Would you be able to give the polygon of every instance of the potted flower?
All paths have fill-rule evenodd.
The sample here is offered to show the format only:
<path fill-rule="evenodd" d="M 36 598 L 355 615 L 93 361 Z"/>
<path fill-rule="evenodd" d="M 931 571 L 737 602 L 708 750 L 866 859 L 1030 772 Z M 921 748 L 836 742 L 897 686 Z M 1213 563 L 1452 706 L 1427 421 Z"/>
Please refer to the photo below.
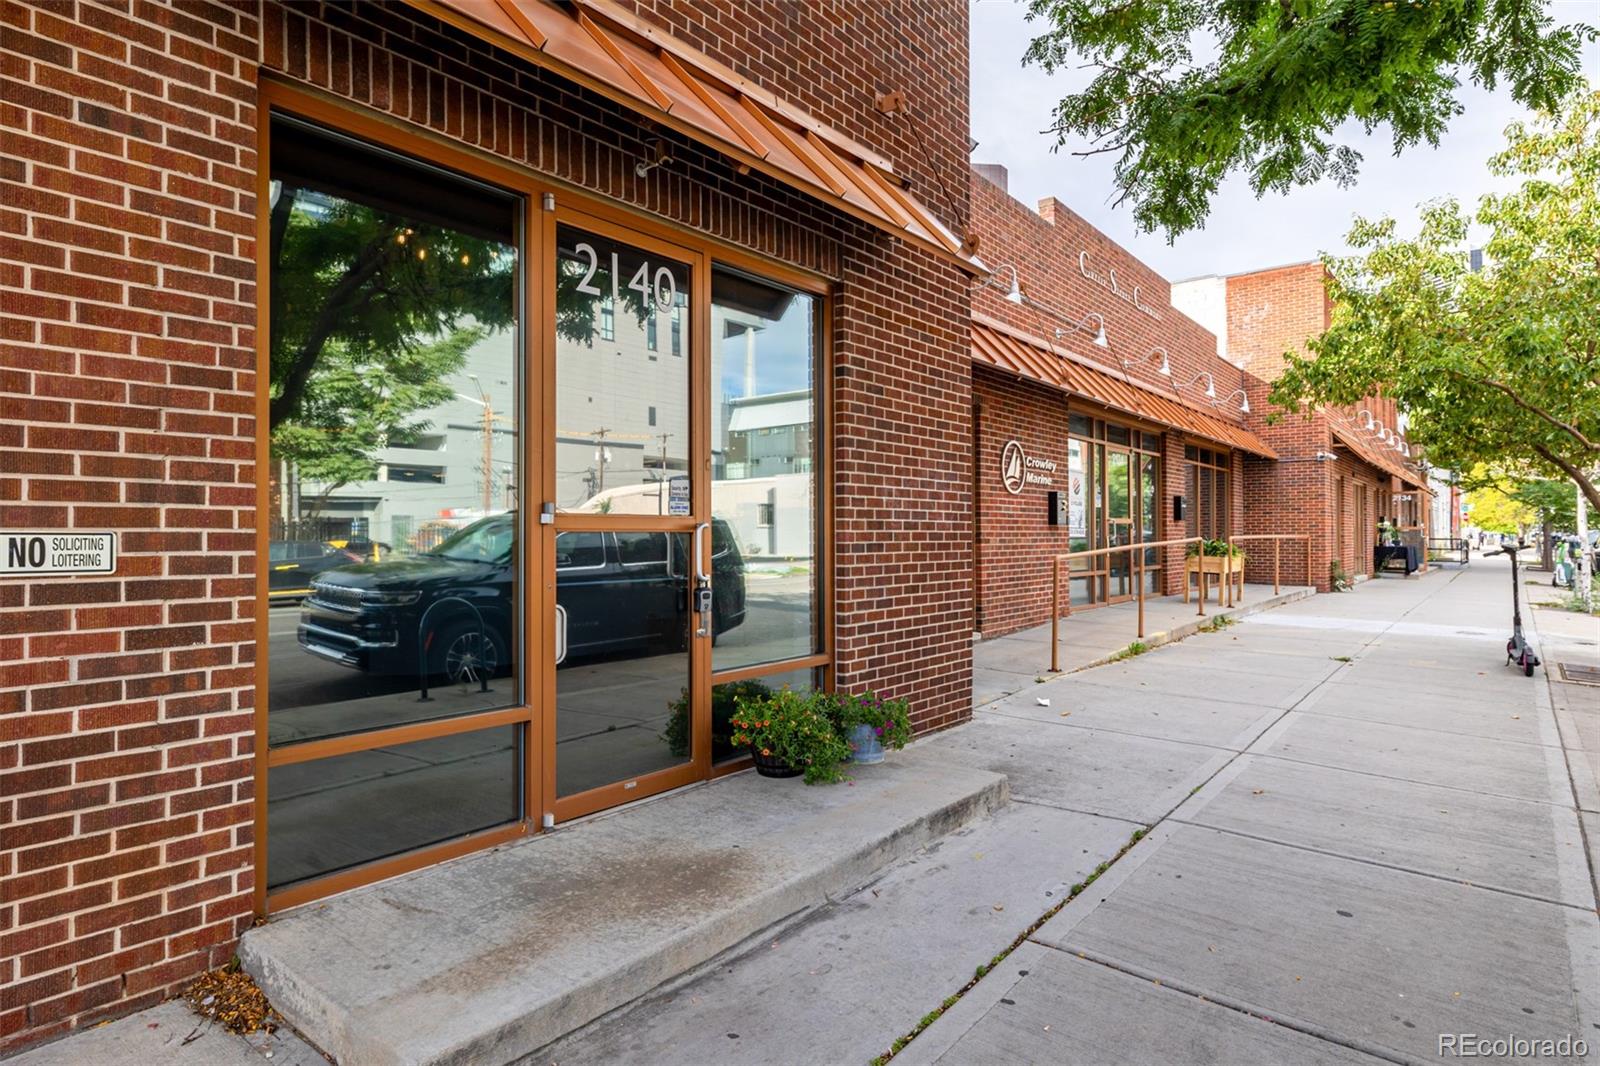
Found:
<path fill-rule="evenodd" d="M 1232 545 L 1225 539 L 1208 539 L 1203 542 L 1204 552 L 1203 558 L 1200 551 L 1202 544 L 1192 543 L 1187 545 L 1184 588 L 1185 603 L 1189 598 L 1189 575 L 1197 575 L 1202 599 L 1207 595 L 1213 575 L 1217 580 L 1218 602 L 1222 600 L 1222 582 L 1230 580 L 1237 581 L 1242 595 L 1242 588 L 1245 553 L 1238 545 Z"/>
<path fill-rule="evenodd" d="M 731 722 L 739 700 L 763 697 L 772 694 L 772 688 L 759 681 L 752 680 L 721 684 L 713 687 L 711 693 L 712 715 L 712 758 L 717 761 L 740 749 L 730 741 L 733 730 Z M 669 717 L 667 725 L 661 736 L 673 756 L 684 757 L 690 755 L 691 739 L 689 690 L 684 688 L 677 699 L 669 703 Z"/>
<path fill-rule="evenodd" d="M 869 691 L 860 695 L 835 694 L 832 701 L 832 716 L 850 748 L 854 762 L 865 764 L 883 762 L 885 748 L 901 749 L 911 738 L 908 703 L 904 700 L 884 700 Z"/>
<path fill-rule="evenodd" d="M 739 699 L 730 723 L 734 730 L 730 739 L 733 746 L 749 748 L 759 774 L 770 777 L 790 777 L 803 775 L 807 784 L 839 780 L 843 777 L 839 767 L 850 755 L 849 747 L 837 731 L 827 709 L 831 697 L 825 693 L 800 694 L 786 688 L 767 696 Z"/>

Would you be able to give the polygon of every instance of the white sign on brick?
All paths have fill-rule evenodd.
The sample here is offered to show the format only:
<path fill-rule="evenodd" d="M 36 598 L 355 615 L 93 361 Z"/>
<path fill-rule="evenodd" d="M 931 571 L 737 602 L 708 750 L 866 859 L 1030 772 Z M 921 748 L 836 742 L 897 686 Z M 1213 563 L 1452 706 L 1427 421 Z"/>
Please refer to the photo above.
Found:
<path fill-rule="evenodd" d="M 80 574 L 111 574 L 116 569 L 117 534 L 110 532 L 38 531 L 0 530 L 0 574 L 14 575 L 58 576 Z"/>

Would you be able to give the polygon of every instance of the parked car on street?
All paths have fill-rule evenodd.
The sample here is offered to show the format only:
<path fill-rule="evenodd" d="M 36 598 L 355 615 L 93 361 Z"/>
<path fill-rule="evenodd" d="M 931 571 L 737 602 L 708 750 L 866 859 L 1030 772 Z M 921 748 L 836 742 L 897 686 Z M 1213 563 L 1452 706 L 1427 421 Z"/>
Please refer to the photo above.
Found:
<path fill-rule="evenodd" d="M 469 682 L 501 672 L 510 664 L 516 613 L 514 576 L 515 513 L 504 513 L 476 521 L 424 553 L 336 567 L 318 575 L 303 603 L 297 641 L 307 652 L 355 669 L 382 674 L 420 674 L 424 659 L 428 675 Z M 556 536 L 557 599 L 567 614 L 567 659 L 622 652 L 647 655 L 680 651 L 687 646 L 693 564 L 684 551 L 685 538 L 658 532 L 569 532 Z M 719 518 L 711 526 L 714 635 L 741 625 L 745 614 L 745 566 L 729 526 Z"/>
<path fill-rule="evenodd" d="M 269 602 L 292 602 L 309 594 L 311 581 L 318 575 L 332 568 L 360 562 L 363 556 L 356 551 L 329 541 L 274 541 L 269 542 L 268 581 Z"/>

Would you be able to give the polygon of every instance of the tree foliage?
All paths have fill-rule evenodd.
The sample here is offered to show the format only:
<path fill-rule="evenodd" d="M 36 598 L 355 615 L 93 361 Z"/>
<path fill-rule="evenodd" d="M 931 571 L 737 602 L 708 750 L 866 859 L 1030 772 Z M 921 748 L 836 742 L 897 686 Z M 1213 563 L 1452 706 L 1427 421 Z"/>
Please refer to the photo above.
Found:
<path fill-rule="evenodd" d="M 1176 235 L 1201 225 L 1223 177 L 1244 169 L 1257 195 L 1331 178 L 1346 186 L 1354 180 L 1362 155 L 1336 138 L 1338 125 L 1354 119 L 1370 132 L 1383 123 L 1391 128 L 1396 153 L 1423 141 L 1434 145 L 1460 110 L 1458 70 L 1487 88 L 1506 81 L 1515 100 L 1534 108 L 1551 109 L 1579 83 L 1581 47 L 1598 32 L 1591 26 L 1555 26 L 1543 0 L 1031 0 L 1029 16 L 1046 28 L 1030 45 L 1023 60 L 1053 71 L 1080 63 L 1097 71 L 1090 85 L 1057 104 L 1052 129 L 1059 148 L 1070 137 L 1086 138 L 1094 147 L 1077 154 L 1118 153 L 1114 172 L 1121 202 L 1130 200 L 1140 229 Z"/>
<path fill-rule="evenodd" d="M 339 346 L 347 356 L 369 365 L 418 350 L 465 326 L 496 330 L 514 324 L 515 258 L 510 249 L 495 241 L 408 219 L 362 204 L 284 185 L 269 219 L 271 246 L 271 423 L 275 427 L 301 416 L 309 386 L 329 345 Z"/>
<path fill-rule="evenodd" d="M 327 343 L 310 375 L 296 416 L 275 424 L 271 436 L 274 457 L 294 463 L 302 480 L 323 484 L 322 492 L 310 512 L 319 514 L 333 492 L 346 484 L 376 479 L 382 448 L 405 445 L 433 426 L 422 414 L 452 399 L 456 390 L 446 380 L 461 370 L 471 347 L 487 336 L 486 327 L 474 326 L 456 330 L 431 343 L 406 346 L 382 353 L 341 340 Z"/>
<path fill-rule="evenodd" d="M 1495 533 L 1521 534 L 1537 522 L 1537 511 L 1519 496 L 1520 484 L 1513 479 L 1504 475 L 1496 476 L 1486 468 L 1480 466 L 1468 476 L 1465 496 L 1469 522 L 1475 527 Z"/>
<path fill-rule="evenodd" d="M 1523 178 L 1518 189 L 1482 198 L 1474 220 L 1489 231 L 1484 270 L 1473 272 L 1466 249 L 1469 219 L 1453 200 L 1424 204 L 1419 236 L 1401 237 L 1393 220 L 1357 220 L 1349 238 L 1359 255 L 1327 259 L 1334 310 L 1331 328 L 1311 343 L 1309 357 L 1288 353 L 1286 370 L 1270 394 L 1278 406 L 1349 405 L 1380 392 L 1410 414 L 1409 436 L 1435 466 L 1569 480 L 1577 484 L 1593 506 L 1600 508 L 1594 470 L 1600 462 L 1600 131 L 1600 92 L 1572 96 L 1561 113 L 1507 128 L 1508 146 L 1489 162 L 1494 174 Z"/>

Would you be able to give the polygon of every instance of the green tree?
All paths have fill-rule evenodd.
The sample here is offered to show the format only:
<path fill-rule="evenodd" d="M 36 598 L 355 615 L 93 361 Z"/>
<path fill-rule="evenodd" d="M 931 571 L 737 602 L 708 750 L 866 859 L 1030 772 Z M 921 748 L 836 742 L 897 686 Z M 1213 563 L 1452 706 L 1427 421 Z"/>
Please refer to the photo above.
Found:
<path fill-rule="evenodd" d="M 271 353 L 270 417 L 274 430 L 300 416 L 312 380 L 325 353 L 333 346 L 367 365 L 430 345 L 465 325 L 493 330 L 514 324 L 515 255 L 497 241 L 406 218 L 392 212 L 286 184 L 281 187 L 268 219 L 272 278 L 270 301 Z"/>
<path fill-rule="evenodd" d="M 1519 498 L 1517 484 L 1509 478 L 1492 476 L 1481 467 L 1466 479 L 1469 486 L 1465 495 L 1470 523 L 1478 528 L 1497 533 L 1521 534 L 1536 521 L 1536 511 Z"/>
<path fill-rule="evenodd" d="M 1570 481 L 1547 479 L 1533 479 L 1518 485 L 1513 494 L 1516 500 L 1535 514 L 1537 524 L 1548 522 L 1552 529 L 1559 532 L 1573 531 L 1576 527 L 1576 495 L 1574 486 Z"/>
<path fill-rule="evenodd" d="M 454 388 L 445 380 L 463 367 L 468 351 L 488 333 L 483 326 L 458 329 L 432 343 L 404 347 L 381 355 L 341 340 L 328 342 L 310 375 L 296 416 L 274 425 L 271 438 L 274 457 L 294 463 L 302 480 L 321 483 L 323 490 L 307 514 L 313 518 L 324 509 L 333 492 L 348 483 L 376 479 L 381 449 L 393 445 L 403 445 L 432 426 L 421 414 L 453 398 Z"/>
<path fill-rule="evenodd" d="M 1083 65 L 1097 72 L 1088 87 L 1057 104 L 1051 129 L 1060 148 L 1071 137 L 1085 138 L 1093 146 L 1079 154 L 1119 153 L 1114 169 L 1120 202 L 1129 201 L 1142 231 L 1166 230 L 1170 237 L 1202 225 L 1219 184 L 1230 172 L 1245 170 L 1258 196 L 1331 177 L 1345 186 L 1354 181 L 1362 155 L 1336 138 L 1337 126 L 1353 119 L 1370 131 L 1388 123 L 1397 153 L 1420 142 L 1435 144 L 1460 110 L 1458 72 L 1491 89 L 1504 79 L 1517 102 L 1548 110 L 1578 85 L 1582 43 L 1597 36 L 1591 25 L 1555 26 L 1543 0 L 1031 0 L 1029 16 L 1045 25 L 1023 58 L 1050 71 Z"/>
<path fill-rule="evenodd" d="M 1350 405 L 1381 392 L 1410 414 L 1409 437 L 1437 467 L 1568 480 L 1600 510 L 1595 470 L 1600 460 L 1600 172 L 1600 93 L 1586 91 L 1567 100 L 1564 112 L 1507 128 L 1508 147 L 1489 162 L 1494 174 L 1524 179 L 1515 191 L 1482 197 L 1474 220 L 1489 232 L 1484 270 L 1473 272 L 1465 248 L 1470 220 L 1453 200 L 1424 205 L 1419 236 L 1401 238 L 1393 220 L 1356 221 L 1349 240 L 1363 255 L 1326 259 L 1335 306 L 1331 328 L 1311 343 L 1309 356 L 1288 353 L 1285 372 L 1272 388 L 1271 400 L 1284 409 L 1321 404 Z"/>

